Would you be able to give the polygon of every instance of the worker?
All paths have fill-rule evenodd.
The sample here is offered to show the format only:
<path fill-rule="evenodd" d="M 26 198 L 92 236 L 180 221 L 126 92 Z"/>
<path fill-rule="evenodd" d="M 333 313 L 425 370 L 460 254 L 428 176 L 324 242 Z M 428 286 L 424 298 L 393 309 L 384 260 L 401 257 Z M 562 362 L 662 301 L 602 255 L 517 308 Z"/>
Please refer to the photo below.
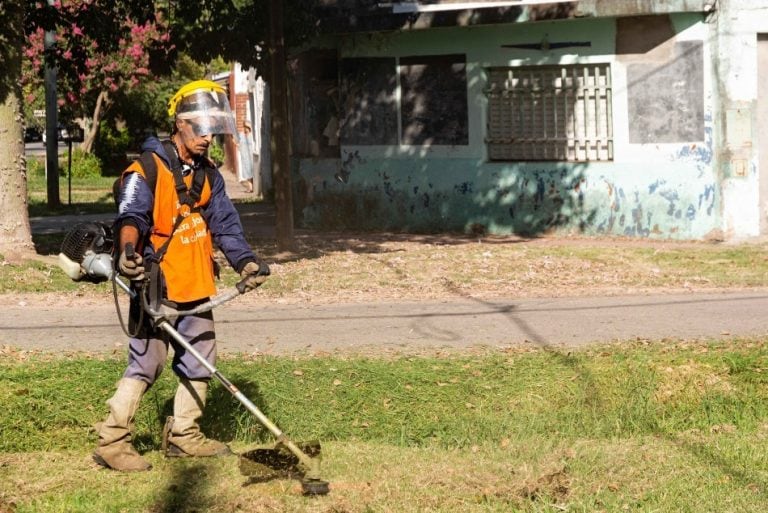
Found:
<path fill-rule="evenodd" d="M 213 245 L 219 248 L 228 262 L 241 276 L 245 291 L 258 287 L 270 273 L 269 266 L 254 253 L 245 238 L 239 216 L 226 192 L 224 179 L 206 153 L 215 135 L 235 136 L 235 122 L 224 89 L 214 81 L 200 80 L 186 84 L 169 100 L 168 113 L 173 122 L 170 138 L 166 142 L 150 136 L 142 146 L 143 154 L 122 173 L 118 190 L 118 212 L 116 220 L 117 271 L 135 285 L 151 275 L 150 283 L 161 283 L 162 299 L 183 314 L 169 322 L 214 367 L 217 355 L 213 316 L 211 311 L 189 315 L 183 313 L 205 302 L 216 293 L 215 282 L 217 265 L 214 259 Z M 152 466 L 131 444 L 133 420 L 142 397 L 160 376 L 166 361 L 170 344 L 174 352 L 171 368 L 179 380 L 173 403 L 173 416 L 167 418 L 163 432 L 163 449 L 166 457 L 200 457 L 232 454 L 225 444 L 207 437 L 201 432 L 200 426 L 211 374 L 199 361 L 154 326 L 149 315 L 142 315 L 140 300 L 132 298 L 129 316 L 128 364 L 114 394 L 107 402 L 109 413 L 105 421 L 97 425 L 98 445 L 93 456 L 98 464 L 119 471 L 142 471 Z"/>

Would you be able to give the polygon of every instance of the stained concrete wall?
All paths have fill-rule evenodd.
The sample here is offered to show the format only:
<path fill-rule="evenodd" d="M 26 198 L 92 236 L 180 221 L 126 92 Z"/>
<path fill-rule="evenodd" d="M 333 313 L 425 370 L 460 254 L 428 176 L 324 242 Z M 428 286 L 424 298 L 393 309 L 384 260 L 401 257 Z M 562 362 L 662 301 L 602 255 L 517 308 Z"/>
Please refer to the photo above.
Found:
<path fill-rule="evenodd" d="M 614 18 L 575 20 L 351 36 L 340 41 L 340 57 L 401 57 L 417 55 L 465 54 L 468 97 L 468 144 L 452 146 L 410 145 L 342 145 L 340 159 L 301 159 L 298 163 L 300 221 L 308 226 L 417 231 L 478 231 L 533 234 L 552 231 L 662 238 L 699 239 L 719 235 L 724 223 L 716 145 L 718 110 L 712 56 L 718 52 L 715 27 L 701 14 L 673 14 L 663 18 L 669 29 L 655 25 L 660 34 L 650 48 L 634 48 Z M 493 66 L 611 62 L 613 89 L 614 160 L 609 162 L 489 162 L 486 151 L 486 68 Z M 544 41 L 589 41 L 592 46 L 543 51 L 502 48 L 507 44 Z M 333 179 L 340 171 L 349 177 L 346 184 Z"/>

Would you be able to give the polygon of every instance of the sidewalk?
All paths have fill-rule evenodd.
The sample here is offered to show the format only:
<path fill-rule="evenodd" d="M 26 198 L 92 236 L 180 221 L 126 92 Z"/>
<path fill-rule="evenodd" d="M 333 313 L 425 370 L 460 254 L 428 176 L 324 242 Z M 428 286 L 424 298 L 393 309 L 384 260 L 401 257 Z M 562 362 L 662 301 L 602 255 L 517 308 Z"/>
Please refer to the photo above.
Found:
<path fill-rule="evenodd" d="M 720 293 L 576 298 L 396 302 L 324 305 L 257 305 L 249 307 L 246 300 L 228 303 L 214 310 L 221 353 L 308 354 L 341 352 L 346 353 L 380 354 L 384 352 L 416 353 L 484 348 L 550 348 L 577 347 L 594 342 L 631 341 L 640 339 L 685 338 L 715 338 L 764 335 L 768 333 L 768 292 L 724 292 Z M 48 305 L 34 308 L 34 316 L 27 305 L 7 305 L 0 320 L 0 344 L 28 350 L 61 351 L 122 352 L 127 339 L 120 328 L 113 303 L 98 305 Z"/>

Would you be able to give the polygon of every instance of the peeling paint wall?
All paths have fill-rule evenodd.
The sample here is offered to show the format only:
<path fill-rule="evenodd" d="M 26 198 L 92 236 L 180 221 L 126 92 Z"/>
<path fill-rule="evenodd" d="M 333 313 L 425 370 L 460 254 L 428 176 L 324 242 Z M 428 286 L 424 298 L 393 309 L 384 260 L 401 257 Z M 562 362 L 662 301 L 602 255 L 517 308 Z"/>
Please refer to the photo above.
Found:
<path fill-rule="evenodd" d="M 535 235 L 552 231 L 577 232 L 595 235 L 615 235 L 669 238 L 704 238 L 717 226 L 719 204 L 716 182 L 704 177 L 693 161 L 683 165 L 672 162 L 654 167 L 653 171 L 644 165 L 587 165 L 577 166 L 534 164 L 482 164 L 468 160 L 435 160 L 406 163 L 389 159 L 363 160 L 352 170 L 348 185 L 341 185 L 333 177 L 337 167 L 330 163 L 301 172 L 309 187 L 308 203 L 303 212 L 305 224 L 324 228 L 401 230 L 415 232 L 453 231 Z"/>
<path fill-rule="evenodd" d="M 758 132 L 758 118 L 764 118 L 768 113 L 758 111 L 758 80 L 768 80 L 768 76 L 758 77 L 758 34 L 768 33 L 768 4 L 762 0 L 720 0 L 713 22 L 717 27 L 717 41 L 715 58 L 718 68 L 716 79 L 719 101 L 716 116 L 718 151 L 716 156 L 721 183 L 723 210 L 723 229 L 729 239 L 736 239 L 768 234 L 766 227 L 766 216 L 768 212 L 768 198 L 765 193 L 760 194 L 760 186 L 768 180 L 768 158 L 759 159 L 758 151 L 760 140 L 768 136 Z"/>
<path fill-rule="evenodd" d="M 716 54 L 716 26 L 699 13 L 667 15 L 660 21 L 668 27 L 651 48 L 640 48 L 619 36 L 616 19 L 609 18 L 434 30 L 347 37 L 338 47 L 342 57 L 404 57 L 416 55 L 466 54 L 469 144 L 452 146 L 410 145 L 342 145 L 339 159 L 301 159 L 297 171 L 302 224 L 324 228 L 383 229 L 422 232 L 450 231 L 534 234 L 552 231 L 659 238 L 698 239 L 719 235 L 723 227 L 723 213 L 717 99 L 712 56 Z M 486 151 L 486 67 L 611 62 L 614 159 L 607 162 L 489 162 Z M 589 41 L 590 47 L 537 50 L 512 49 L 502 45 L 543 41 Z M 656 100 L 665 101 L 642 114 L 639 109 Z M 345 184 L 333 177 L 340 173 L 348 178 Z M 644 87 L 638 103 L 638 79 Z M 727 191 L 743 199 L 743 191 Z"/>

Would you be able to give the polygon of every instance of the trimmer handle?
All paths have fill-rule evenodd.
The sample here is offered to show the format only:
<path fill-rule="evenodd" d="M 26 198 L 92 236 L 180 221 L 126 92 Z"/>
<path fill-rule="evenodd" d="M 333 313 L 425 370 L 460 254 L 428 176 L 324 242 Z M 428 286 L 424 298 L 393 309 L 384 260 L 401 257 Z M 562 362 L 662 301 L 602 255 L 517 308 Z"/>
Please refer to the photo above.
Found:
<path fill-rule="evenodd" d="M 246 290 L 246 282 L 251 278 L 245 277 L 236 284 L 235 286 L 237 290 L 240 294 L 245 294 Z M 259 284 L 263 284 L 266 280 L 268 276 L 256 276 L 256 280 Z"/>
<path fill-rule="evenodd" d="M 124 246 L 124 253 L 127 259 L 134 260 L 135 260 L 136 254 L 135 249 L 133 243 L 129 242 Z"/>
<path fill-rule="evenodd" d="M 245 278 L 236 284 L 234 289 L 222 292 L 211 298 L 206 302 L 190 310 L 179 311 L 163 305 L 160 311 L 156 311 L 143 301 L 143 307 L 145 311 L 155 318 L 171 315 L 193 315 L 209 311 L 245 293 Z M 259 282 L 261 283 L 265 282 L 267 277 L 261 276 Z"/>

